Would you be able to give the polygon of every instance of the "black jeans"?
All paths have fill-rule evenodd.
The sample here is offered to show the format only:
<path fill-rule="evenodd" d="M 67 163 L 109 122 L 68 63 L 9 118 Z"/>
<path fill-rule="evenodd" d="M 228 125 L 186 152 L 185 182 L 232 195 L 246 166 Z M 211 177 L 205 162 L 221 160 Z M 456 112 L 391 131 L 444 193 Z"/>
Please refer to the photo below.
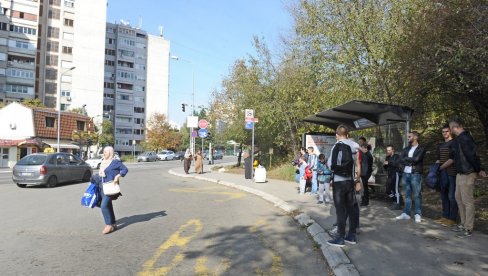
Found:
<path fill-rule="evenodd" d="M 370 193 L 369 192 L 369 188 L 368 181 L 371 176 L 372 175 L 369 175 L 365 176 L 361 176 L 361 180 L 363 185 L 364 191 L 364 193 L 362 199 L 362 204 L 369 204 L 369 197 Z M 374 189 L 373 186 L 372 189 Z"/>
<path fill-rule="evenodd" d="M 347 218 L 349 215 L 349 234 L 356 234 L 357 221 L 356 214 L 354 210 L 354 180 L 346 180 L 348 181 L 333 182 L 333 195 L 334 203 L 336 210 L 338 233 L 339 237 L 344 238 L 345 236 L 345 227 Z"/>

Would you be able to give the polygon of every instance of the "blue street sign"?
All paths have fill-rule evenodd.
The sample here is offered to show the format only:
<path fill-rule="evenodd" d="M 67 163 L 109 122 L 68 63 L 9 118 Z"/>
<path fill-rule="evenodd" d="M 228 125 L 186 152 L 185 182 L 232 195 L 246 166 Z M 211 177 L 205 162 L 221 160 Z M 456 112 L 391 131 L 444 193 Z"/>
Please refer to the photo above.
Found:
<path fill-rule="evenodd" d="M 252 121 L 250 122 L 245 122 L 245 129 L 253 129 L 254 125 L 254 122 Z"/>
<path fill-rule="evenodd" d="M 208 132 L 207 129 L 199 129 L 198 132 L 199 137 L 202 138 L 206 138 L 208 136 Z"/>

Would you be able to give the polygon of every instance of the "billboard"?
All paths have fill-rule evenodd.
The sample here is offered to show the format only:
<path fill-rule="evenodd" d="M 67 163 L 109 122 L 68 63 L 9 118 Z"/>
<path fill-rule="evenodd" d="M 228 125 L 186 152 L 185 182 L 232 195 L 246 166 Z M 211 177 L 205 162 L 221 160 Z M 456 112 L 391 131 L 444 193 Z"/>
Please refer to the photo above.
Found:
<path fill-rule="evenodd" d="M 303 146 L 307 148 L 309 147 L 313 147 L 314 149 L 314 153 L 318 155 L 322 153 L 323 154 L 325 155 L 328 160 L 329 157 L 333 146 L 336 142 L 336 138 L 335 134 L 317 133 L 305 133 L 304 132 L 302 142 L 303 140 Z"/>

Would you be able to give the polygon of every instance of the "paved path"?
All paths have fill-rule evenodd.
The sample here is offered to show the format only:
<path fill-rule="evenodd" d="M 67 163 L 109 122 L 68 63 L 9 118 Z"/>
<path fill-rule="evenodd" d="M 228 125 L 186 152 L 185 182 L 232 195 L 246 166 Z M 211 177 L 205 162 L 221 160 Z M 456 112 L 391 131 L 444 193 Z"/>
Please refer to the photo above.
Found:
<path fill-rule="evenodd" d="M 457 238 L 454 233 L 447 228 L 434 223 L 429 219 L 424 219 L 421 224 L 417 224 L 413 221 L 397 221 L 393 218 L 401 212 L 388 210 L 385 202 L 372 200 L 368 208 L 362 208 L 361 215 L 359 242 L 357 245 L 347 245 L 343 250 L 325 245 L 329 235 L 323 230 L 331 228 L 335 220 L 335 212 L 332 206 L 318 205 L 316 198 L 308 194 L 302 195 L 297 193 L 296 184 L 292 182 L 268 179 L 267 183 L 255 183 L 241 175 L 212 171 L 206 166 L 206 173 L 199 175 L 193 174 L 185 175 L 182 168 L 171 169 L 170 173 L 185 177 L 193 177 L 229 186 L 255 194 L 271 202 L 288 213 L 301 215 L 295 217 L 299 222 L 307 226 L 307 230 L 322 247 L 322 251 L 336 275 L 353 275 L 358 273 L 364 275 L 488 275 L 488 236 L 475 231 L 472 237 L 464 239 Z"/>

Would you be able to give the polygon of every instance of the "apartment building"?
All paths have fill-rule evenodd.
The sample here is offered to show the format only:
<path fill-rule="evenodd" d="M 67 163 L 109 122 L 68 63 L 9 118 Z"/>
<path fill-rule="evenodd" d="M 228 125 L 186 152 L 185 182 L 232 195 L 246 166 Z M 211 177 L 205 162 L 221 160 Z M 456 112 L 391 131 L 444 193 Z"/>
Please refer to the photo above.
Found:
<path fill-rule="evenodd" d="M 0 0 L 0 101 L 5 102 L 19 101 L 24 98 L 39 98 L 48 107 L 64 110 L 79 108 L 84 105 L 89 115 L 95 117 L 102 114 L 103 99 L 102 95 L 104 64 L 106 8 L 107 4 L 106 0 Z"/>
<path fill-rule="evenodd" d="M 105 64 L 103 104 L 104 116 L 113 121 L 115 144 L 115 150 L 121 155 L 128 155 L 137 154 L 142 150 L 140 143 L 145 140 L 146 123 L 155 112 L 168 115 L 168 95 L 169 41 L 159 36 L 150 35 L 146 31 L 136 28 L 124 23 L 117 24 L 107 23 L 106 30 Z"/>

